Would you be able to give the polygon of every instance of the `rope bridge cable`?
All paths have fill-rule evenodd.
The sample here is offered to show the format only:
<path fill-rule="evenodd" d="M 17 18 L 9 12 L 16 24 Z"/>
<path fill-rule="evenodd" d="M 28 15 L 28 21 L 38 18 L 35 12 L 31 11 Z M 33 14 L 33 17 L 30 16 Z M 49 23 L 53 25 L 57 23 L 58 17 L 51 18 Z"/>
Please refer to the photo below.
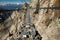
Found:
<path fill-rule="evenodd" d="M 51 6 L 53 7 L 41 7 L 38 9 L 49 9 L 54 10 L 52 9 L 59 10 L 60 10 L 60 7 L 55 7 Z M 37 9 L 35 8 L 29 7 L 31 8 L 29 9 Z"/>
<path fill-rule="evenodd" d="M 51 7 L 39 7 L 39 10 L 42 9 L 49 9 L 54 10 L 52 9 L 59 10 L 60 10 L 60 7 L 53 6 Z M 38 8 L 34 8 L 30 7 L 29 9 L 38 9 Z M 25 10 L 25 9 L 24 8 L 24 10 Z"/>

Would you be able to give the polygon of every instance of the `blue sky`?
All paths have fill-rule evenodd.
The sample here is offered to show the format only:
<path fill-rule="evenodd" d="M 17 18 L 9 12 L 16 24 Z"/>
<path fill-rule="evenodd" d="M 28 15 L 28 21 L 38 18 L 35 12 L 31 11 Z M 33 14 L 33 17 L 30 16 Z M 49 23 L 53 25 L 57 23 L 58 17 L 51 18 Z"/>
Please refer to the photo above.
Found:
<path fill-rule="evenodd" d="M 24 0 L 0 0 L 0 2 L 24 2 Z M 31 0 L 25 0 L 29 2 Z"/>
<path fill-rule="evenodd" d="M 0 5 L 12 4 L 23 4 L 24 2 L 24 0 L 0 0 Z M 25 1 L 29 3 L 30 0 L 27 0 Z"/>

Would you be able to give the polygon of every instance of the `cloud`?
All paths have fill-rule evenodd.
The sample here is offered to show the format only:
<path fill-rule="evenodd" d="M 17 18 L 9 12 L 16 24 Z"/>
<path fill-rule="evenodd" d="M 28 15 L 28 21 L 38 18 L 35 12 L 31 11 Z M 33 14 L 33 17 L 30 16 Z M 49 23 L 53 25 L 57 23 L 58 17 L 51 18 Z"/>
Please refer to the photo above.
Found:
<path fill-rule="evenodd" d="M 23 2 L 0 2 L 0 5 L 4 5 L 2 6 L 9 4 L 15 4 L 20 5 L 18 4 L 23 4 Z"/>
<path fill-rule="evenodd" d="M 4 6 L 8 4 L 15 4 L 20 5 L 18 4 L 23 4 L 25 3 L 20 1 L 18 2 L 0 2 L 0 7 L 1 5 Z M 29 2 L 27 0 L 26 2 L 29 4 Z"/>

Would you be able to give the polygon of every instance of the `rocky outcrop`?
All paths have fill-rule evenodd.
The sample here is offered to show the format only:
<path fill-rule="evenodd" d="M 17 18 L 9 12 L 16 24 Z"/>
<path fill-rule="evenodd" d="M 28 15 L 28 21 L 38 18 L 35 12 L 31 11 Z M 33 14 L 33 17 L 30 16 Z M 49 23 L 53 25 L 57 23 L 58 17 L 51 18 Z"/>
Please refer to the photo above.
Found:
<path fill-rule="evenodd" d="M 13 11 L 11 10 L 11 11 L 8 11 L 7 12 L 5 11 L 5 13 L 7 13 L 6 15 L 9 15 L 8 18 L 6 20 L 4 20 L 4 22 L 0 23 L 0 38 L 1 38 L 1 40 L 5 40 L 11 34 L 15 35 L 17 32 L 20 31 L 21 28 L 20 28 L 24 19 L 23 15 L 24 16 L 24 10 L 22 9 L 21 10 L 13 10 Z M 2 12 L 4 14 L 4 12 Z M 11 13 L 10 12 L 11 12 Z M 10 14 L 9 13 L 10 13 Z M 11 15 L 10 15 L 11 14 Z M 4 16 L 4 15 L 3 16 Z M 6 17 L 6 16 L 5 17 Z"/>
<path fill-rule="evenodd" d="M 60 22 L 59 24 L 60 17 L 59 19 L 60 15 L 60 12 L 59 14 L 60 10 L 56 10 L 46 9 L 39 9 L 37 13 L 36 11 L 38 10 L 34 9 L 31 9 L 30 14 L 31 14 L 32 22 L 34 23 L 35 27 L 38 31 L 42 37 L 42 40 L 60 40 L 60 30 L 59 32 L 60 28 Z M 59 4 L 60 0 L 39 0 L 39 3 L 38 0 L 31 0 L 30 5 L 30 7 L 34 8 L 38 8 L 37 5 L 38 3 L 39 7 L 49 7 L 56 6 L 60 6 L 60 2 Z"/>

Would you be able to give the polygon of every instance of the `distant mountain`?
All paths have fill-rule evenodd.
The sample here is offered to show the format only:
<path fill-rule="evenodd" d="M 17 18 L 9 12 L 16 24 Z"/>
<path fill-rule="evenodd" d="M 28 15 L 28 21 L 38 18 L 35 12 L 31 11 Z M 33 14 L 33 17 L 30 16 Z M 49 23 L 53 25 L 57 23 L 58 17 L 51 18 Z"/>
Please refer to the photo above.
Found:
<path fill-rule="evenodd" d="M 4 5 L 0 5 L 0 9 L 8 10 L 12 10 L 18 8 L 18 9 L 22 7 L 23 4 L 6 4 Z"/>

